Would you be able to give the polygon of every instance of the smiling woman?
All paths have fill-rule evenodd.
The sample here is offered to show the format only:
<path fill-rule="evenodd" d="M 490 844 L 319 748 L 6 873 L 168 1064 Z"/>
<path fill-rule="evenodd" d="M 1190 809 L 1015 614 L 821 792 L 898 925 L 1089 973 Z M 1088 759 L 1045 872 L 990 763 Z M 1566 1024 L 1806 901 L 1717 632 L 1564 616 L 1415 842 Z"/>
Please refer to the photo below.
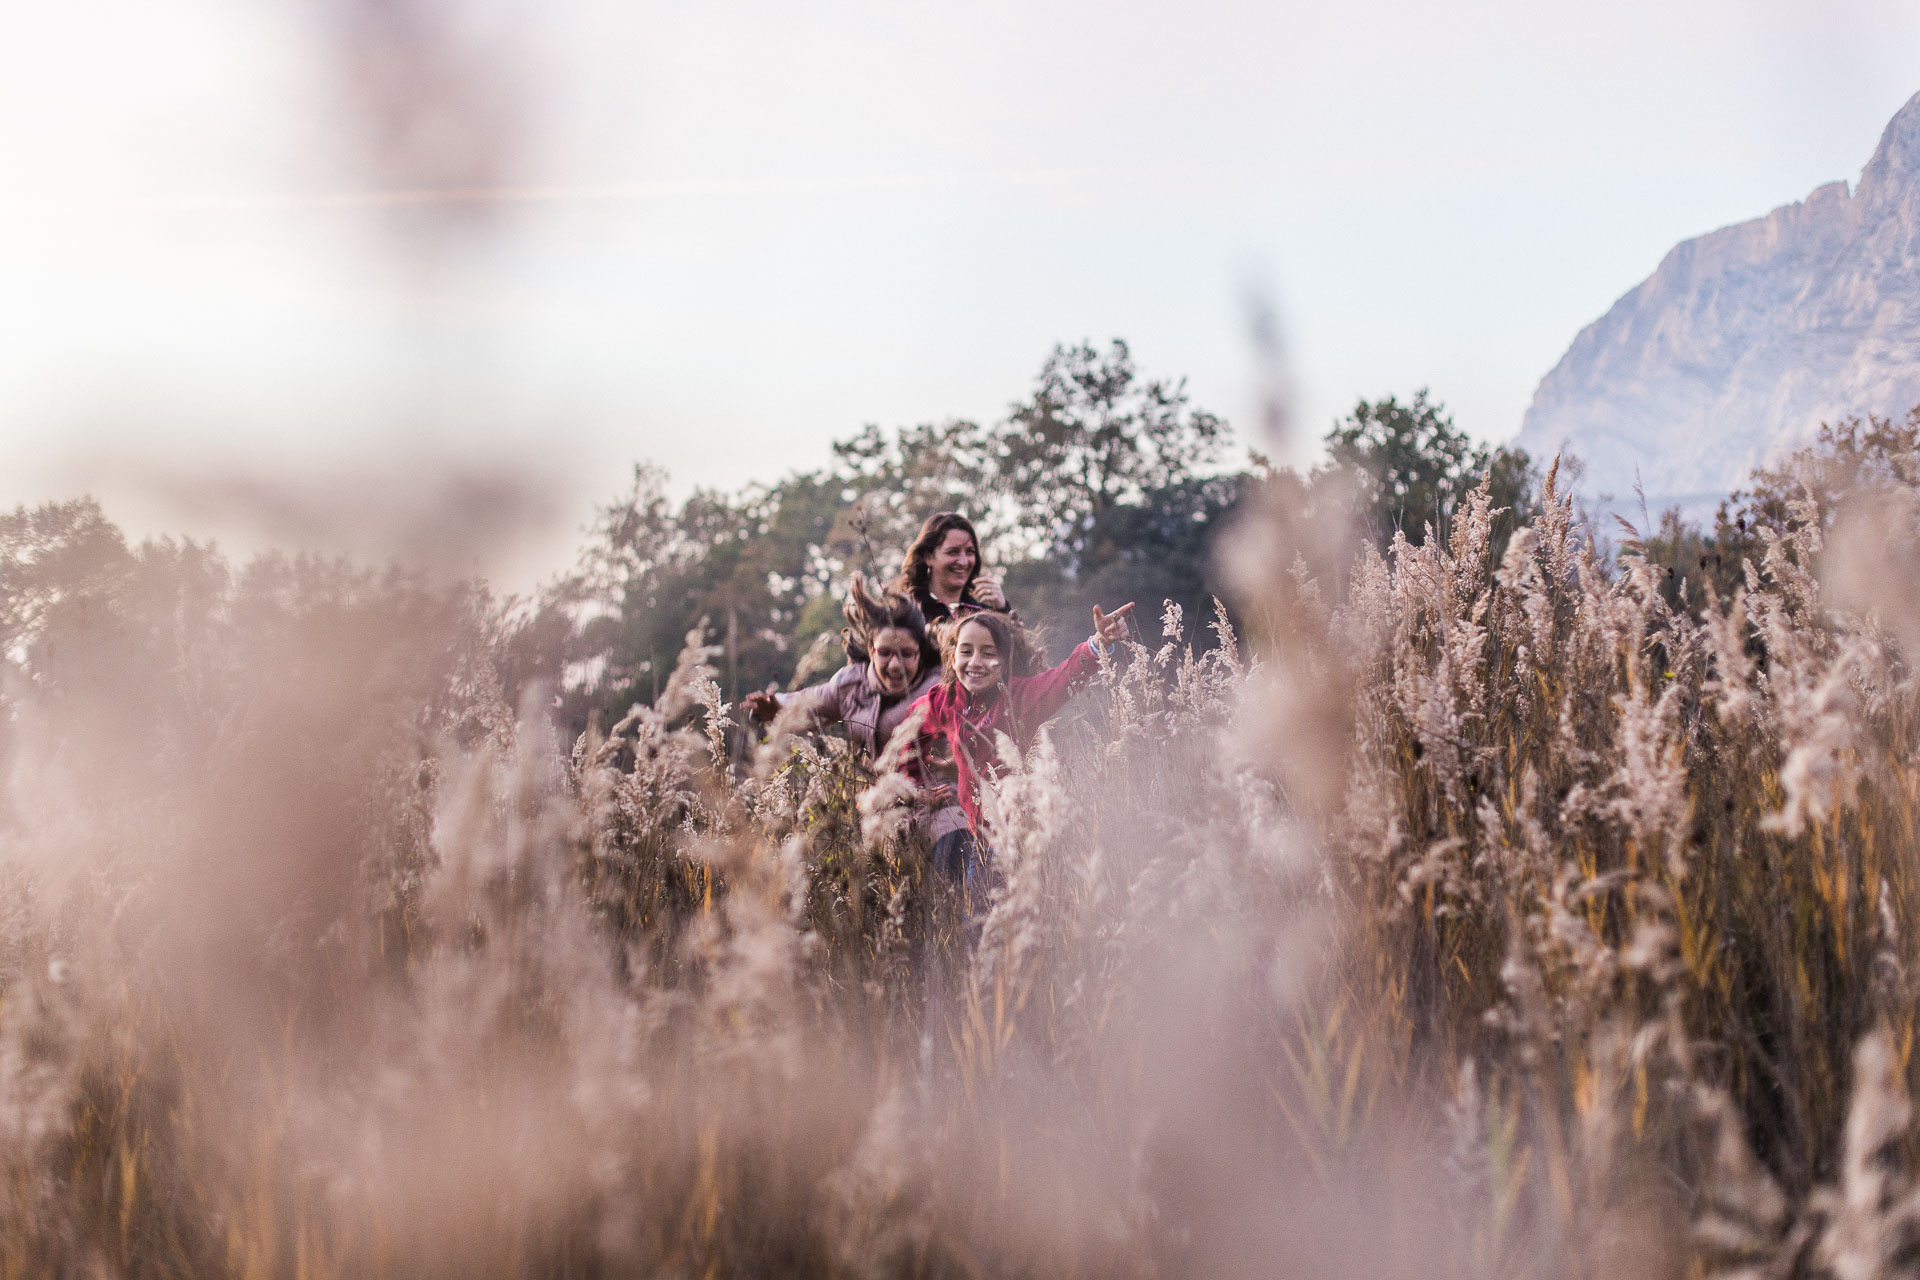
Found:
<path fill-rule="evenodd" d="M 913 598 L 929 627 L 982 609 L 1012 615 L 997 580 L 979 577 L 981 562 L 978 537 L 974 526 L 962 513 L 947 511 L 929 516 L 904 556 L 900 572 L 889 586 L 890 591 Z"/>

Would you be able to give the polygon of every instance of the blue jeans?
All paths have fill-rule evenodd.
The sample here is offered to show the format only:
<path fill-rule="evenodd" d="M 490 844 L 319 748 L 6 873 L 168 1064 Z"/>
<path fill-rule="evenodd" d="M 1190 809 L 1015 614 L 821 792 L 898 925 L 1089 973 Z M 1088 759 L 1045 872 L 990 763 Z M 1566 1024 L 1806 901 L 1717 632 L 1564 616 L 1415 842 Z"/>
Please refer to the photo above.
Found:
<path fill-rule="evenodd" d="M 992 887 L 996 881 L 991 862 L 991 852 L 970 829 L 961 829 L 942 836 L 934 844 L 933 861 L 937 873 L 960 884 L 963 889 L 966 913 L 969 918 L 975 917 L 986 909 Z"/>

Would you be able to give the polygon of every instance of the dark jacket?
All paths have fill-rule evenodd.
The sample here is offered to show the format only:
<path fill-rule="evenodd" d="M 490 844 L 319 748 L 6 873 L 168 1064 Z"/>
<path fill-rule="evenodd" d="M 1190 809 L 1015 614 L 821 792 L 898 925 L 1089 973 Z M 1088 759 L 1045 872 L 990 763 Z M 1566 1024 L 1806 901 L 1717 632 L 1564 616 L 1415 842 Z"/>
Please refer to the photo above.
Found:
<path fill-rule="evenodd" d="M 933 596 L 930 591 L 916 588 L 913 593 L 913 597 L 929 627 L 956 617 L 963 617 L 972 612 L 982 611 L 987 608 L 972 597 L 970 592 L 963 594 L 961 601 L 956 606 L 950 606 Z M 1009 608 L 1007 616 L 1014 616 Z"/>

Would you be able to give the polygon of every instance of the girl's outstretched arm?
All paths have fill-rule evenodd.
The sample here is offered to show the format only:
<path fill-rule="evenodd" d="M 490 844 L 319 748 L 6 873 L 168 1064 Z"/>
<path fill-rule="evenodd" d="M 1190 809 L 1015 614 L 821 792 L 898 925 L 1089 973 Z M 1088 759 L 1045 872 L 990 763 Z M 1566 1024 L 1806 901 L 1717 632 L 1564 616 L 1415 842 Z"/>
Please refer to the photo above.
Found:
<path fill-rule="evenodd" d="M 1008 691 L 1014 702 L 1019 721 L 1031 731 L 1058 711 L 1098 669 L 1097 644 L 1102 649 L 1110 648 L 1126 637 L 1125 616 L 1135 607 L 1131 601 L 1109 615 L 1096 606 L 1094 610 L 1095 631 L 1093 637 L 1077 646 L 1062 663 L 1034 676 L 1013 678 L 1008 684 Z"/>
<path fill-rule="evenodd" d="M 841 700 L 849 683 L 866 678 L 865 664 L 849 663 L 828 680 L 791 692 L 761 691 L 744 695 L 741 700 L 742 707 L 755 721 L 771 721 L 780 710 L 799 701 L 807 703 L 815 721 L 831 723 L 844 719 L 844 707 Z"/>

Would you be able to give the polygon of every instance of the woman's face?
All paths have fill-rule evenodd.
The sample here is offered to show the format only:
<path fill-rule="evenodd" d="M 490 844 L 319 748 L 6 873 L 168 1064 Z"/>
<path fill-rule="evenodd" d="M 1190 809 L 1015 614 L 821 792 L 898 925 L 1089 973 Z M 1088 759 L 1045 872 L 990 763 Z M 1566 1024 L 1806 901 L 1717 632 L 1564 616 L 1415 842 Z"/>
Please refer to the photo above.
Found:
<path fill-rule="evenodd" d="M 932 553 L 930 578 L 936 595 L 949 600 L 957 599 L 964 591 L 978 564 L 978 553 L 972 536 L 965 529 L 948 529 Z"/>
<path fill-rule="evenodd" d="M 970 693 L 978 695 L 995 689 L 1001 684 L 1004 656 L 998 650 L 993 634 L 985 625 L 970 621 L 962 624 L 955 641 L 954 664 L 959 681 Z"/>
<path fill-rule="evenodd" d="M 918 672 L 920 657 L 919 646 L 911 632 L 903 628 L 885 628 L 873 635 L 869 648 L 869 663 L 870 679 L 883 696 L 896 698 L 905 694 Z"/>

